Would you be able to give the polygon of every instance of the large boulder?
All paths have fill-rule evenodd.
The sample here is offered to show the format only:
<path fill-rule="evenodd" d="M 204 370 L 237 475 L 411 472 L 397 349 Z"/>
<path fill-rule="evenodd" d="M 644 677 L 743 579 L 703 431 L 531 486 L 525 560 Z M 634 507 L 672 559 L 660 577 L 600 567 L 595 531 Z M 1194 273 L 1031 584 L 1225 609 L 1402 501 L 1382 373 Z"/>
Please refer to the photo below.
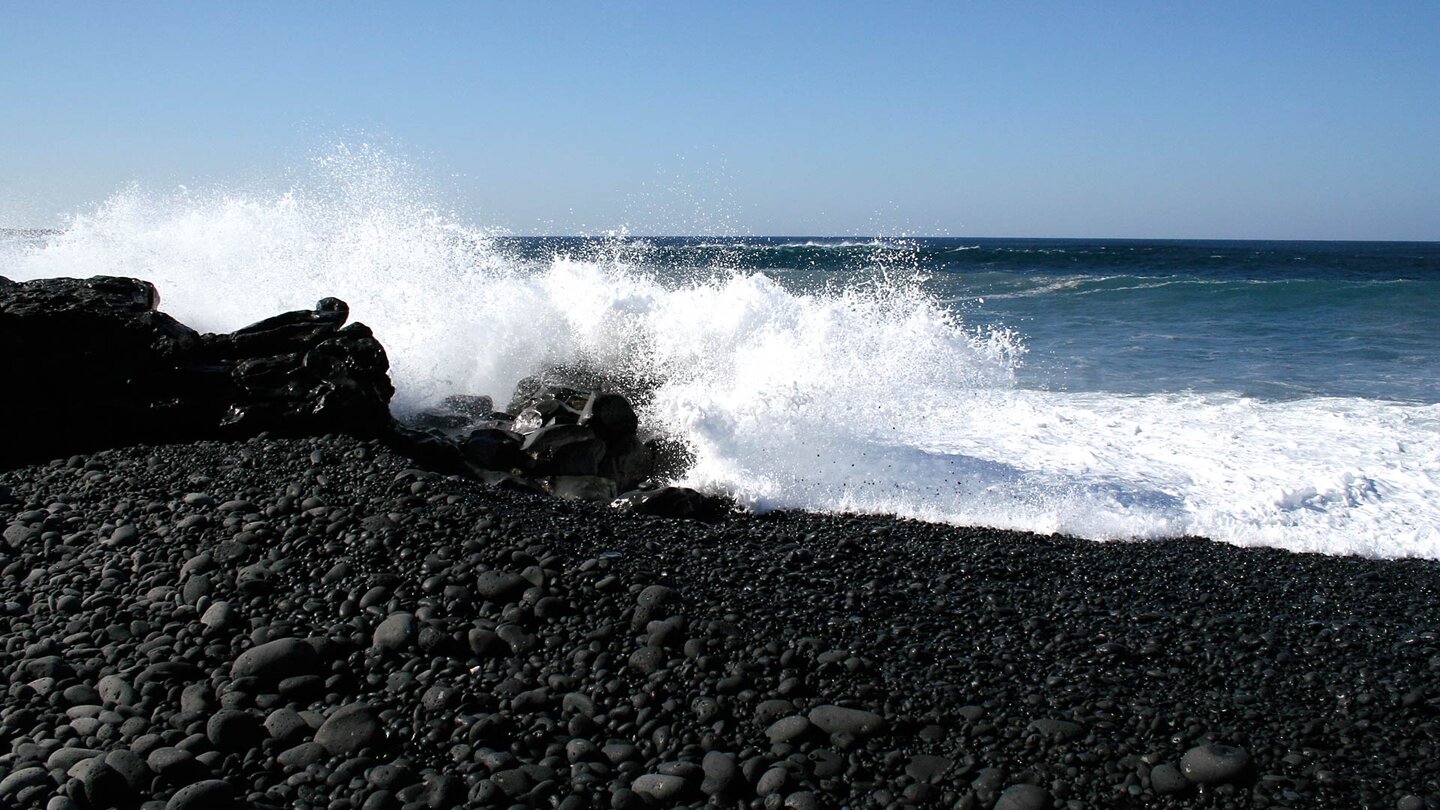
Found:
<path fill-rule="evenodd" d="M 384 350 L 365 325 L 344 326 L 349 308 L 337 299 L 323 299 L 314 309 L 281 314 L 227 335 L 202 335 L 158 310 L 159 295 L 151 283 L 134 279 L 101 276 L 88 279 L 59 278 L 0 283 L 0 370 L 7 394 L 0 398 L 0 424 L 10 439 L 0 445 L 0 468 L 113 446 L 252 436 L 264 430 L 291 435 L 340 431 L 365 436 L 384 435 L 391 423 L 388 406 L 393 391 Z"/>
<path fill-rule="evenodd" d="M 577 425 L 560 423 L 548 425 L 531 432 L 520 448 L 530 472 L 537 475 L 556 476 L 592 476 L 599 472 L 600 463 L 606 452 L 605 443 L 589 428 Z"/>
<path fill-rule="evenodd" d="M 719 520 L 730 511 L 732 503 L 724 498 L 704 494 L 690 488 L 669 486 L 651 490 L 637 490 L 624 493 L 612 503 L 613 508 L 641 515 L 709 521 Z"/>

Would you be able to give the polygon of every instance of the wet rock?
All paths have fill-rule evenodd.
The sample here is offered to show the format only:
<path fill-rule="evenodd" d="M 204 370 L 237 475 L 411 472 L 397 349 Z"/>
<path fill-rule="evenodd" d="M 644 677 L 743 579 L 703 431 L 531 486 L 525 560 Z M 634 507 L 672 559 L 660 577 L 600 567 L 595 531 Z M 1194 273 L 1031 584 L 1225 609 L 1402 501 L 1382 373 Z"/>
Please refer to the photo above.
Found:
<path fill-rule="evenodd" d="M 459 446 L 465 460 L 481 469 L 503 471 L 520 467 L 524 461 L 521 451 L 522 436 L 511 431 L 494 428 L 483 428 L 472 431 Z"/>
<path fill-rule="evenodd" d="M 577 425 L 557 424 L 537 429 L 526 437 L 520 451 L 525 456 L 527 469 L 534 475 L 559 476 L 595 476 L 599 471 L 599 466 L 605 452 L 605 444 L 591 429 Z"/>
<path fill-rule="evenodd" d="M 640 490 L 628 492 L 616 499 L 613 505 L 618 509 L 644 515 L 706 521 L 718 519 L 730 510 L 730 505 L 725 499 L 704 495 L 692 489 L 683 487 L 663 487 L 655 490 Z"/>
<path fill-rule="evenodd" d="M 617 482 L 612 477 L 598 476 L 556 476 L 550 487 L 551 494 L 563 499 L 607 503 L 616 497 L 617 489 Z"/>
<path fill-rule="evenodd" d="M 1248 753 L 1243 748 L 1217 743 L 1212 743 L 1194 747 L 1185 752 L 1180 761 L 1180 770 L 1189 781 L 1202 785 L 1219 785 L 1245 781 L 1250 775 L 1252 762 Z"/>
<path fill-rule="evenodd" d="M 633 437 L 638 427 L 638 419 L 633 408 L 628 400 L 619 394 L 603 392 L 595 392 L 590 394 L 583 409 L 580 414 L 579 423 L 591 428 L 598 436 L 607 442 Z"/>

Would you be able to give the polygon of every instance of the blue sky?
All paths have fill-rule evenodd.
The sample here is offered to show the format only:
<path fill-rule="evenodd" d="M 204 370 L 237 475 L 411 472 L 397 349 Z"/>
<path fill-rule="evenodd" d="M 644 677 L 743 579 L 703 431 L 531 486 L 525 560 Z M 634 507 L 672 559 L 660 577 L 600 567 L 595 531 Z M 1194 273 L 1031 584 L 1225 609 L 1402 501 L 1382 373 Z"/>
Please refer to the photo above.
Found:
<path fill-rule="evenodd" d="M 436 196 L 470 221 L 523 233 L 595 232 L 624 226 L 635 232 L 1246 238 L 1440 239 L 1440 3 L 1273 2 L 1261 3 L 539 3 L 8 3 L 0 41 L 0 225 L 48 225 L 134 181 L 155 187 L 273 181 L 338 141 L 375 140 L 428 175 Z"/>

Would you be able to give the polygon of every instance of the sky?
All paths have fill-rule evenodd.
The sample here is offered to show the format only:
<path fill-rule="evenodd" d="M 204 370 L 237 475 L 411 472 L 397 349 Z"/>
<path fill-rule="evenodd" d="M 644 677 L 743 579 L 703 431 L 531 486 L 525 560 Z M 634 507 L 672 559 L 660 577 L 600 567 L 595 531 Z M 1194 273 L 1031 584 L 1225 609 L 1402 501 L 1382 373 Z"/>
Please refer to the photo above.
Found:
<path fill-rule="evenodd" d="M 283 181 L 289 171 L 340 143 L 377 143 L 425 175 L 438 200 L 474 224 L 525 234 L 595 233 L 621 228 L 637 233 L 1440 240 L 1440 2 L 1219 2 L 525 3 L 9 2 L 0 20 L 0 227 L 52 226 L 132 183 L 150 188 Z"/>

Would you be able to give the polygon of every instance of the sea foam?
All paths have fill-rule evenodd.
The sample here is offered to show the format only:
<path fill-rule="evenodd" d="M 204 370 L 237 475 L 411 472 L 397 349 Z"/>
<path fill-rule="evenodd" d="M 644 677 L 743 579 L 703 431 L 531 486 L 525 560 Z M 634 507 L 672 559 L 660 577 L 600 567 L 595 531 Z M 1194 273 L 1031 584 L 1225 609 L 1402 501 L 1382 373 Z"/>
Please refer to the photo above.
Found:
<path fill-rule="evenodd" d="M 504 401 L 517 379 L 551 365 L 579 362 L 651 384 L 641 415 L 648 427 L 686 441 L 697 457 L 684 482 L 731 495 L 748 507 L 889 513 L 948 522 L 1117 539 L 1202 535 L 1226 542 L 1329 553 L 1440 558 L 1440 406 L 1335 398 L 1272 402 L 1234 395 L 1070 393 L 1019 388 L 1014 370 L 1024 357 L 1023 340 L 1008 329 L 977 330 L 908 275 L 881 266 L 839 285 L 805 290 L 742 267 L 658 267 L 634 240 L 596 240 L 583 249 L 520 258 L 485 231 L 438 212 L 403 163 L 361 147 L 325 158 L 311 177 L 276 192 L 125 190 L 71 220 L 55 235 L 0 244 L 0 274 L 19 279 L 104 274 L 146 277 L 161 289 L 164 310 L 201 330 L 225 330 L 335 294 L 349 302 L 355 319 L 370 324 L 390 353 L 399 411 L 414 410 L 452 392 L 485 393 Z"/>

